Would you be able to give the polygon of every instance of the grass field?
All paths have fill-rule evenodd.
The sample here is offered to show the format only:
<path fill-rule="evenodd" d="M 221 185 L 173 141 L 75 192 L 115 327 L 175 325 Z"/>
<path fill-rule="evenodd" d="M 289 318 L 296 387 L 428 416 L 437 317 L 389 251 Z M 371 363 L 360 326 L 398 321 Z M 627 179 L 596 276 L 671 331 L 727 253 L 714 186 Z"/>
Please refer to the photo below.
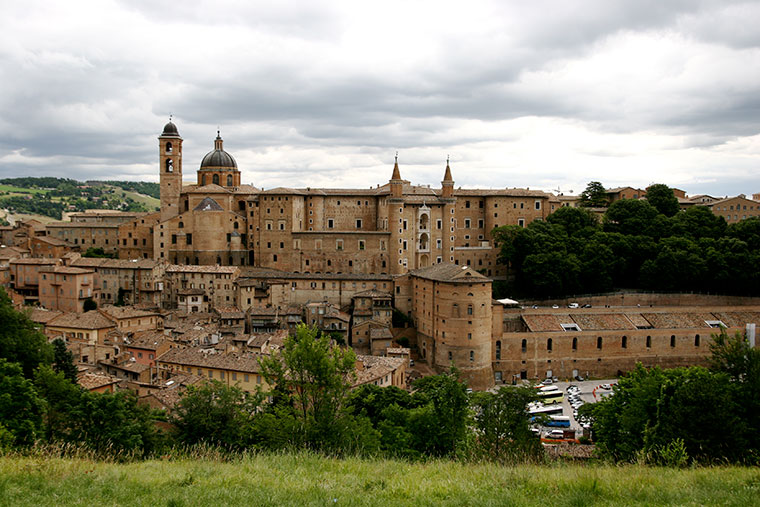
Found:
<path fill-rule="evenodd" d="M 32 194 L 42 194 L 48 192 L 45 190 L 19 187 L 7 185 L 0 184 L 0 191 L 5 192 L 9 192 L 13 195 Z"/>
<path fill-rule="evenodd" d="M 157 207 L 160 207 L 160 200 L 147 195 L 141 194 L 136 192 L 126 191 L 116 188 L 116 192 L 121 193 L 137 202 L 143 203 L 151 210 Z"/>
<path fill-rule="evenodd" d="M 161 505 L 172 506 L 195 505 L 533 505 L 560 506 L 613 505 L 727 505 L 747 506 L 760 504 L 760 469 L 733 467 L 698 468 L 681 470 L 637 466 L 569 465 L 500 467 L 492 465 L 467 465 L 446 461 L 411 463 L 385 460 L 333 459 L 306 454 L 258 455 L 225 462 L 206 459 L 155 460 L 121 464 L 97 462 L 88 460 L 34 457 L 0 457 L 0 505 Z"/>

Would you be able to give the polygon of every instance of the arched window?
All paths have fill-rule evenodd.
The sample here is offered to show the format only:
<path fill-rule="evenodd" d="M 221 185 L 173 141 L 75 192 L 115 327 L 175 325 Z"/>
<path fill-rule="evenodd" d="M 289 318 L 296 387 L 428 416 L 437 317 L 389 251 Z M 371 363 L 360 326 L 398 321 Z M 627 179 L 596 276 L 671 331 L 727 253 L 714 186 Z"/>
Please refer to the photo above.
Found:
<path fill-rule="evenodd" d="M 197 265 L 199 264 L 199 260 L 198 257 L 195 257 L 194 260 L 194 264 Z"/>
<path fill-rule="evenodd" d="M 676 339 L 675 335 L 671 335 L 670 344 L 671 347 L 675 347 L 676 343 Z"/>
<path fill-rule="evenodd" d="M 694 345 L 697 347 L 701 346 L 700 345 L 700 335 L 698 334 L 695 335 Z"/>
<path fill-rule="evenodd" d="M 597 349 L 601 350 L 602 348 L 602 337 L 598 337 L 597 340 Z"/>
<path fill-rule="evenodd" d="M 501 358 L 501 341 L 497 340 L 496 342 L 495 355 L 496 360 L 500 360 Z"/>
<path fill-rule="evenodd" d="M 574 337 L 572 341 L 572 350 L 577 350 L 577 337 Z"/>
<path fill-rule="evenodd" d="M 171 142 L 167 142 L 166 147 L 166 152 L 168 153 L 172 153 L 173 149 L 172 143 Z"/>
<path fill-rule="evenodd" d="M 453 303 L 452 308 L 452 317 L 458 318 L 459 316 L 459 308 L 457 303 Z"/>
<path fill-rule="evenodd" d="M 553 339 L 549 338 L 547 340 L 547 351 L 552 351 L 552 340 Z"/>
<path fill-rule="evenodd" d="M 647 348 L 651 348 L 651 336 L 647 336 L 646 339 L 646 346 Z"/>
<path fill-rule="evenodd" d="M 467 309 L 467 314 L 469 315 L 473 315 L 473 306 L 470 304 L 468 304 Z"/>
<path fill-rule="evenodd" d="M 622 348 L 627 348 L 627 336 L 622 336 L 622 339 L 621 344 Z"/>
<path fill-rule="evenodd" d="M 178 224 L 178 228 L 182 229 L 183 227 L 184 229 L 184 224 L 181 220 Z"/>
<path fill-rule="evenodd" d="M 227 181 L 226 185 L 228 186 L 232 186 L 233 184 L 233 180 L 232 175 L 229 175 L 228 174 L 226 182 Z"/>
<path fill-rule="evenodd" d="M 166 172 L 170 172 L 169 173 L 173 172 L 173 160 L 171 159 L 166 159 L 165 165 L 166 167 Z"/>
<path fill-rule="evenodd" d="M 524 354 L 527 350 L 527 340 L 525 339 L 523 339 L 521 343 L 521 349 Z"/>
<path fill-rule="evenodd" d="M 233 227 L 233 228 L 237 230 L 239 228 L 239 224 L 236 222 L 234 222 Z"/>
<path fill-rule="evenodd" d="M 219 183 L 219 176 L 218 174 L 214 174 L 212 177 L 212 183 L 218 185 Z"/>
<path fill-rule="evenodd" d="M 221 265 L 221 257 L 218 256 L 216 259 L 216 263 L 217 265 Z"/>
<path fill-rule="evenodd" d="M 201 186 L 205 186 L 206 184 L 206 176 L 205 174 L 201 176 Z"/>
<path fill-rule="evenodd" d="M 470 353 L 470 361 L 473 362 L 474 360 L 474 351 L 471 350 Z"/>

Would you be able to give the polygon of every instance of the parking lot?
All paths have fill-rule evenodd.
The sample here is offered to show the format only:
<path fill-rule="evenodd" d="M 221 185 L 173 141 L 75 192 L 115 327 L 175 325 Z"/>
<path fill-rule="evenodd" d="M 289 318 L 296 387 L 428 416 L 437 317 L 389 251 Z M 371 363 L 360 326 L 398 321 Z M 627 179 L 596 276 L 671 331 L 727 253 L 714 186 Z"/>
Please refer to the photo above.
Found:
<path fill-rule="evenodd" d="M 607 384 L 611 386 L 618 382 L 616 379 L 605 379 L 601 380 L 594 380 L 567 382 L 556 382 L 552 384 L 558 388 L 563 394 L 563 400 L 560 404 L 562 407 L 562 416 L 570 416 L 570 429 L 574 429 L 578 435 L 583 429 L 581 425 L 574 416 L 573 409 L 568 394 L 568 387 L 573 385 L 578 387 L 578 399 L 584 403 L 593 403 L 599 401 L 605 397 L 612 395 L 612 389 L 604 389 L 600 386 Z M 543 434 L 553 428 L 543 428 L 541 433 Z"/>
<path fill-rule="evenodd" d="M 604 390 L 599 387 L 604 384 L 614 384 L 618 381 L 615 378 L 608 380 L 595 380 L 576 382 L 560 382 L 554 383 L 564 394 L 564 398 L 562 402 L 563 411 L 563 415 L 570 416 L 571 424 L 571 428 L 579 432 L 583 429 L 573 415 L 573 409 L 568 398 L 567 388 L 571 385 L 576 385 L 579 389 L 579 399 L 585 403 L 593 403 L 600 400 L 604 397 L 612 394 L 612 390 Z"/>

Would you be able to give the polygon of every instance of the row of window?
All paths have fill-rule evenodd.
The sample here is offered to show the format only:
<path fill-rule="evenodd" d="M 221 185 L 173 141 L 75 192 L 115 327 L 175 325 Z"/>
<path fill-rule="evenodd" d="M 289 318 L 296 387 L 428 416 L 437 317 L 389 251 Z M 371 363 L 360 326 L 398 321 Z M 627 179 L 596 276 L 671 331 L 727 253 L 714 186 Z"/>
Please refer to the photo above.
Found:
<path fill-rule="evenodd" d="M 622 336 L 620 344 L 623 349 L 628 348 L 628 336 Z M 596 348 L 601 351 L 603 347 L 603 337 L 597 337 L 596 344 Z M 553 339 L 548 337 L 546 344 L 547 351 L 553 351 Z M 694 335 L 694 346 L 698 348 L 701 344 L 701 338 L 699 334 Z M 527 339 L 522 339 L 521 348 L 523 353 L 527 353 Z M 670 347 L 675 348 L 676 346 L 676 336 L 671 334 L 670 341 Z M 497 359 L 500 359 L 501 341 L 496 341 Z M 646 336 L 646 348 L 651 348 L 652 344 L 652 336 Z M 572 350 L 577 350 L 578 344 L 578 338 L 574 337 L 572 340 Z"/>

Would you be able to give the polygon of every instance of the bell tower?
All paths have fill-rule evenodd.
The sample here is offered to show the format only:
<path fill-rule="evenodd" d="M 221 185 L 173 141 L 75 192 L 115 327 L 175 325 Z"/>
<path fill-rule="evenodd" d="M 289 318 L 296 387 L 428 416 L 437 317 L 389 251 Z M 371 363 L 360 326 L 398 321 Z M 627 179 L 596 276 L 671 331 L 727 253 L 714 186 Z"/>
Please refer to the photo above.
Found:
<path fill-rule="evenodd" d="M 176 125 L 172 122 L 170 116 L 170 121 L 165 125 L 162 133 L 159 137 L 159 156 L 161 217 L 162 222 L 179 214 L 180 195 L 182 188 L 182 139 L 179 134 Z"/>

